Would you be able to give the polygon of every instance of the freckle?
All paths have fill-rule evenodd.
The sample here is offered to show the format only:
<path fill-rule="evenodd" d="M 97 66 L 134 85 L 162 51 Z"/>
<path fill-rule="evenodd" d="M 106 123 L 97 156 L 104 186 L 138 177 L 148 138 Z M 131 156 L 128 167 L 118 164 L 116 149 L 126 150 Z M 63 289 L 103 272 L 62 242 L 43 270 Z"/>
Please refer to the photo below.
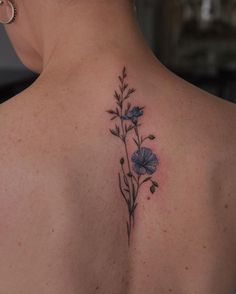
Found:
<path fill-rule="evenodd" d="M 99 286 L 97 286 L 95 290 L 99 290 Z"/>
<path fill-rule="evenodd" d="M 16 141 L 21 142 L 22 142 L 22 139 L 19 139 Z"/>
<path fill-rule="evenodd" d="M 169 292 L 172 292 L 172 289 L 169 289 Z"/>
<path fill-rule="evenodd" d="M 207 248 L 204 244 L 203 248 L 206 249 Z"/>
<path fill-rule="evenodd" d="M 78 130 L 78 126 L 76 124 L 75 129 Z"/>
<path fill-rule="evenodd" d="M 147 196 L 147 200 L 150 200 L 152 198 L 148 197 Z"/>
<path fill-rule="evenodd" d="M 54 232 L 54 228 L 50 231 Z"/>
<path fill-rule="evenodd" d="M 185 270 L 189 270 L 189 267 L 185 267 Z"/>
<path fill-rule="evenodd" d="M 226 232 L 227 231 L 227 227 L 224 227 L 223 232 Z"/>
<path fill-rule="evenodd" d="M 151 275 L 147 275 L 148 279 L 150 276 Z"/>
<path fill-rule="evenodd" d="M 228 204 L 225 204 L 224 208 L 227 209 L 228 209 L 229 205 L 228 207 Z"/>
<path fill-rule="evenodd" d="M 167 230 L 163 230 L 164 233 L 167 233 Z"/>
<path fill-rule="evenodd" d="M 20 248 L 22 244 L 19 240 L 17 243 Z"/>

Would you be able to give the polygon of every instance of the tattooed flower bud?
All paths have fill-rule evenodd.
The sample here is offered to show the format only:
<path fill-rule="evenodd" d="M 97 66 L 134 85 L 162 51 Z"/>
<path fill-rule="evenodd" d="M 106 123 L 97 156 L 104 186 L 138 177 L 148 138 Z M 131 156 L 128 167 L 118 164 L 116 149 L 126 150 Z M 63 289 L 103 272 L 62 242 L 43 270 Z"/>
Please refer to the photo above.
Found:
<path fill-rule="evenodd" d="M 121 158 L 120 160 L 120 164 L 123 165 L 125 161 L 124 158 Z"/>
<path fill-rule="evenodd" d="M 129 177 L 133 177 L 133 175 L 130 171 L 127 175 Z"/>
<path fill-rule="evenodd" d="M 156 137 L 153 135 L 149 135 L 149 137 L 147 137 L 151 140 L 154 140 Z"/>
<path fill-rule="evenodd" d="M 153 184 L 150 188 L 151 193 L 154 194 L 156 190 L 155 186 Z"/>

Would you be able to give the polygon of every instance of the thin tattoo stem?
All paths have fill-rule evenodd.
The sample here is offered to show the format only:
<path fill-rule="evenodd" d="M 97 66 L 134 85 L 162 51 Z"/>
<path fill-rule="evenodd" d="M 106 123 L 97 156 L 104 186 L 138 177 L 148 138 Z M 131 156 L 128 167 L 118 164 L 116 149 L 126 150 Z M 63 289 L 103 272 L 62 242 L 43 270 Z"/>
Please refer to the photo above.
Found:
<path fill-rule="evenodd" d="M 123 91 L 121 94 L 122 103 L 121 104 L 120 110 L 121 108 L 121 118 L 120 116 L 121 121 L 121 125 L 122 133 L 124 140 L 125 151 L 128 168 L 128 172 L 130 176 L 129 176 L 131 184 L 131 189 L 129 186 L 129 193 L 130 199 L 129 208 L 129 214 L 131 213 L 130 211 L 132 211 L 135 203 L 134 204 L 134 200 L 133 196 L 135 192 L 134 189 L 133 179 L 131 171 L 130 161 L 129 158 L 129 154 L 128 150 L 126 136 L 127 138 L 127 133 L 125 133 L 124 124 L 124 122 L 122 118 L 123 116 L 123 104 L 124 100 Z M 129 227 L 131 231 L 132 222 L 132 219 L 130 216 L 129 221 Z M 122 83 L 122 87 L 124 87 L 123 81 Z M 134 219 L 133 217 L 133 221 L 134 223 Z"/>
<path fill-rule="evenodd" d="M 122 188 L 121 181 L 120 173 L 118 174 L 119 178 L 119 184 L 120 190 L 122 194 L 122 195 L 124 198 L 127 204 L 129 203 L 124 193 Z"/>
<path fill-rule="evenodd" d="M 122 132 L 125 137 L 124 138 L 124 142 L 125 150 L 126 158 L 128 167 L 128 171 L 131 175 L 131 169 L 130 165 L 129 156 L 127 144 L 126 137 L 124 131 L 123 119 L 122 121 L 121 119 Z M 131 185 L 133 185 L 133 181 L 132 177 L 130 177 L 131 179 Z M 130 194 L 130 198 L 133 198 L 131 197 L 132 195 Z M 132 191 L 132 189 L 129 190 Z"/>
<path fill-rule="evenodd" d="M 134 201 L 136 201 L 139 191 L 140 187 L 141 187 L 140 180 L 141 176 L 139 174 L 138 178 L 137 187 L 135 198 Z"/>
<path fill-rule="evenodd" d="M 135 128 L 134 128 L 137 138 L 138 142 L 137 140 L 138 144 L 138 148 L 140 151 L 141 147 L 141 143 L 142 145 L 140 138 L 137 125 L 135 122 Z"/>

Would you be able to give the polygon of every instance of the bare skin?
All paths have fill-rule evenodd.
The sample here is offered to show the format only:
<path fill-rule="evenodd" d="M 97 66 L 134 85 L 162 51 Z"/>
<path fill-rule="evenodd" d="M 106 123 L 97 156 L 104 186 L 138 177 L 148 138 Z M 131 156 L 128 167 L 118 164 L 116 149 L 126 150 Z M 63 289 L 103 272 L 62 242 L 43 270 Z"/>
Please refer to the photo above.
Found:
<path fill-rule="evenodd" d="M 236 109 L 234 105 L 201 91 L 175 76 L 160 64 L 149 51 L 135 26 L 127 5 L 121 1 L 119 10 L 115 2 L 109 6 L 99 6 L 94 10 L 86 10 L 89 4 L 81 3 L 78 10 L 84 17 L 81 22 L 88 22 L 86 26 L 72 25 L 66 42 L 50 40 L 48 31 L 43 35 L 50 50 L 41 51 L 41 59 L 29 58 L 19 48 L 18 53 L 28 66 L 40 72 L 40 78 L 29 88 L 0 106 L 0 175 L 0 215 L 1 231 L 0 254 L 0 293 L 9 294 L 91 294 L 95 293 L 114 294 L 170 294 L 218 294 L 233 293 L 236 286 L 236 219 L 235 215 L 236 203 L 235 195 L 236 191 L 235 175 L 236 169 Z M 117 175 L 122 147 L 108 132 L 112 125 L 105 111 L 113 105 L 113 93 L 117 85 L 117 77 L 125 64 L 127 68 L 129 83 L 137 89 L 133 99 L 135 103 L 145 105 L 143 131 L 156 134 L 158 140 L 149 144 L 161 159 L 157 174 L 159 185 L 157 193 L 153 195 L 145 188 L 141 190 L 135 225 L 130 247 L 127 246 L 127 234 L 125 228 L 127 212 L 117 184 Z M 60 24 L 65 34 L 68 18 L 74 16 L 68 7 L 68 12 Z M 8 31 L 17 49 L 19 45 L 14 37 L 17 29 L 13 24 Z M 97 27 L 90 26 L 92 18 L 85 14 L 89 11 L 97 15 Z M 114 16 L 123 17 L 122 24 L 117 25 Z M 26 26 L 18 18 L 24 34 Z M 113 34 L 105 29 L 112 25 Z M 28 37 L 29 43 L 34 45 L 33 39 Z"/>

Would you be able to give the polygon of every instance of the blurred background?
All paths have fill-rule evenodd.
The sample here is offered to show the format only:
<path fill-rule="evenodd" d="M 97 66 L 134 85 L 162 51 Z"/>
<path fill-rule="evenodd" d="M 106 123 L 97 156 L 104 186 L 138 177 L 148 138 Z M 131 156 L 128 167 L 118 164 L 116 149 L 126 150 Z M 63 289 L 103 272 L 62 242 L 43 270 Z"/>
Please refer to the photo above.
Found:
<path fill-rule="evenodd" d="M 157 57 L 169 68 L 177 74 L 185 79 L 209 92 L 236 103 L 236 0 L 136 0 L 137 13 L 141 28 L 146 38 Z M 23 90 L 31 84 L 37 77 L 36 75 L 26 69 L 17 58 L 2 26 L 0 26 L 0 104 Z"/>

